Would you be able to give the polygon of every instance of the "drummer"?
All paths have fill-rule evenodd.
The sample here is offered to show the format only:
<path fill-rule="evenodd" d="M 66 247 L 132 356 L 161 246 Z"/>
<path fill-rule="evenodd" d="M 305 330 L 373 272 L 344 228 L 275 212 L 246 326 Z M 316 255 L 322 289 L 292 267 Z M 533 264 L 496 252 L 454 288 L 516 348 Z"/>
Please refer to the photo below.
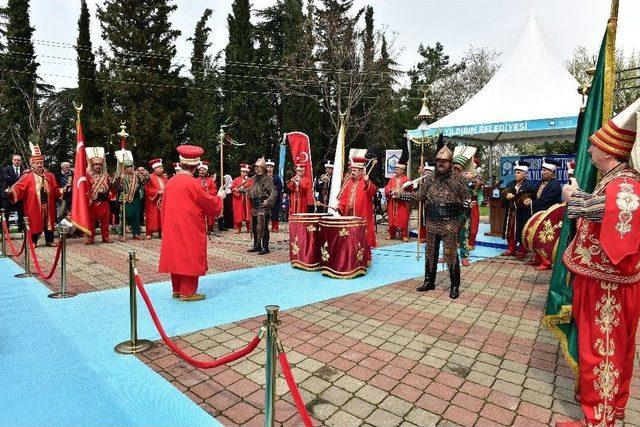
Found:
<path fill-rule="evenodd" d="M 368 160 L 363 157 L 352 157 L 350 167 L 350 175 L 344 184 L 338 198 L 338 209 L 341 215 L 363 217 L 367 223 L 367 241 L 371 249 L 377 247 L 373 205 L 373 198 L 377 191 L 377 187 L 370 181 L 365 169 Z"/>
<path fill-rule="evenodd" d="M 531 205 L 533 214 L 549 209 L 552 206 L 561 202 L 562 194 L 562 188 L 560 183 L 556 178 L 556 172 L 561 163 L 553 159 L 543 158 L 541 168 L 541 173 L 542 179 L 537 188 L 535 200 L 528 199 L 524 201 L 525 205 Z M 528 265 L 534 266 L 539 270 L 547 270 L 551 269 L 550 261 L 544 259 L 536 253 Z"/>
<path fill-rule="evenodd" d="M 530 204 L 525 204 L 527 199 L 532 199 L 535 195 L 535 186 L 527 177 L 530 163 L 522 161 L 516 161 L 514 168 L 514 180 L 503 190 L 501 199 L 506 207 L 503 236 L 507 241 L 509 248 L 500 255 L 505 256 L 514 256 L 518 259 L 522 260 L 526 257 L 527 251 L 522 242 L 522 232 L 525 224 L 531 216 L 532 212 Z"/>

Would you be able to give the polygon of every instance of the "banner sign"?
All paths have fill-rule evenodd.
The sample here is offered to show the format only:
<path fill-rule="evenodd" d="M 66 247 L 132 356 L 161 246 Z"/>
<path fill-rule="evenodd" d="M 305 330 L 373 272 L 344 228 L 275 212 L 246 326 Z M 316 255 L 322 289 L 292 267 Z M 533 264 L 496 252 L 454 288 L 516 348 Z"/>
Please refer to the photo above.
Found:
<path fill-rule="evenodd" d="M 399 149 L 395 149 L 391 150 L 386 150 L 385 157 L 385 178 L 390 178 L 395 176 L 395 167 L 401 157 L 403 150 Z"/>
<path fill-rule="evenodd" d="M 471 125 L 463 126 L 456 126 L 437 128 L 429 128 L 427 132 L 427 136 L 433 136 L 442 133 L 446 137 L 456 137 L 471 136 L 481 134 L 488 134 L 518 132 L 523 132 L 540 131 L 558 129 L 571 129 L 577 127 L 577 116 L 545 119 L 528 120 Z M 416 129 L 408 132 L 411 137 L 420 138 L 422 134 L 420 130 Z"/>
<path fill-rule="evenodd" d="M 535 156 L 509 156 L 500 158 L 500 174 L 499 179 L 502 181 L 499 187 L 504 188 L 514 180 L 514 172 L 513 168 L 516 161 L 524 161 L 530 163 L 528 174 L 528 179 L 535 181 L 541 181 L 541 167 L 543 158 L 552 159 L 557 160 L 561 165 L 556 171 L 556 178 L 563 184 L 568 183 L 567 168 L 568 162 L 575 161 L 575 157 L 574 153 L 569 155 L 557 155 Z"/>

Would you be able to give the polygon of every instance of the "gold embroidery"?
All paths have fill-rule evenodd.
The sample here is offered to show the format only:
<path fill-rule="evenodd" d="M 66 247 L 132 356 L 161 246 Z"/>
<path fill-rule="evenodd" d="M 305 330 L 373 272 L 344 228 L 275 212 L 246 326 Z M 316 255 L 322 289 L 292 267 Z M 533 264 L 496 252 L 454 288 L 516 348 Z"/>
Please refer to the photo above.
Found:
<path fill-rule="evenodd" d="M 311 233 L 312 232 L 318 231 L 317 230 L 317 229 L 314 225 L 310 225 L 306 228 L 307 230 L 307 231 Z"/>
<path fill-rule="evenodd" d="M 295 240 L 295 241 L 291 243 L 291 248 L 292 254 L 296 256 L 298 255 L 300 250 L 298 244 L 298 238 L 296 235 Z"/>
<path fill-rule="evenodd" d="M 321 247 L 321 254 L 323 262 L 327 262 L 328 261 L 330 257 L 328 251 L 328 242 L 325 242 Z"/>
<path fill-rule="evenodd" d="M 543 229 L 539 233 L 538 238 L 541 244 L 545 244 L 552 241 L 556 235 L 556 229 L 562 228 L 562 221 L 554 226 L 551 221 L 552 220 L 547 219 L 542 223 Z"/>
<path fill-rule="evenodd" d="M 603 401 L 593 408 L 594 412 L 594 417 L 604 425 L 609 425 L 613 420 L 613 407 L 611 403 L 618 391 L 620 374 L 613 362 L 610 358 L 615 355 L 615 346 L 613 340 L 609 337 L 613 329 L 619 325 L 620 320 L 618 316 L 621 311 L 621 304 L 616 299 L 612 292 L 618 289 L 618 284 L 607 282 L 600 282 L 600 288 L 606 292 L 596 304 L 595 308 L 597 312 L 595 323 L 599 328 L 604 337 L 596 340 L 594 347 L 603 359 L 593 370 L 595 376 L 594 387 Z"/>
<path fill-rule="evenodd" d="M 363 260 L 364 250 L 361 246 L 362 245 L 358 244 L 358 248 L 356 258 L 358 259 L 356 260 L 361 262 Z"/>
<path fill-rule="evenodd" d="M 339 232 L 339 236 L 342 237 L 347 237 L 349 234 L 348 230 L 346 228 L 342 228 Z"/>
<path fill-rule="evenodd" d="M 632 185 L 626 182 L 620 184 L 620 190 L 617 195 L 616 205 L 620 211 L 618 215 L 618 221 L 615 228 L 620 234 L 621 239 L 622 237 L 631 231 L 631 221 L 633 216 L 633 212 L 638 209 L 640 204 L 639 202 L 640 198 L 634 193 Z"/>

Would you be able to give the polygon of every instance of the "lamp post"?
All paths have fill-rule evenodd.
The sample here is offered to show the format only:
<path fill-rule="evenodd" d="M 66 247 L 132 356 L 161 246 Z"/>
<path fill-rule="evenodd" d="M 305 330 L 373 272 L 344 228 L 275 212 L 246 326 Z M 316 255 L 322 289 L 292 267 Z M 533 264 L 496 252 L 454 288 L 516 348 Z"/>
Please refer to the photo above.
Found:
<path fill-rule="evenodd" d="M 420 141 L 421 151 L 419 171 L 423 171 L 424 165 L 424 145 L 426 141 L 426 133 L 428 129 L 427 120 L 432 116 L 428 109 L 427 104 L 426 89 L 424 89 L 423 94 L 421 110 L 415 118 L 421 121 L 421 123 L 418 128 L 422 132 L 422 137 Z M 418 213 L 418 234 L 416 252 L 417 259 L 420 259 L 420 228 L 422 220 L 423 202 L 419 200 Z"/>

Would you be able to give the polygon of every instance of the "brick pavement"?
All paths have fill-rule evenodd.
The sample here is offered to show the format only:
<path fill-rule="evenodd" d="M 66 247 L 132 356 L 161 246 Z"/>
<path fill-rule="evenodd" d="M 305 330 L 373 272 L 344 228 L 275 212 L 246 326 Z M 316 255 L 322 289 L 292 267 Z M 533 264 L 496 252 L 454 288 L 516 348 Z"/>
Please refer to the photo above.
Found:
<path fill-rule="evenodd" d="M 317 424 L 331 426 L 536 426 L 553 425 L 555 421 L 581 417 L 581 411 L 573 398 L 574 381 L 554 337 L 540 326 L 550 276 L 549 272 L 540 272 L 515 261 L 495 257 L 463 269 L 461 297 L 455 301 L 448 299 L 448 273 L 439 273 L 436 291 L 423 294 L 413 291 L 421 280 L 413 279 L 283 312 L 279 333 L 304 399 Z M 197 370 L 176 358 L 161 341 L 151 350 L 139 355 L 140 359 L 225 425 L 263 426 L 264 384 L 264 344 L 251 356 L 228 366 L 209 370 Z M 176 337 L 178 343 L 191 355 L 211 359 L 243 346 L 253 337 L 264 318 L 254 318 Z M 302 425 L 283 379 L 279 374 L 277 382 L 276 422 L 285 426 Z M 640 425 L 639 374 L 635 372 L 625 425 Z"/>
<path fill-rule="evenodd" d="M 91 292 L 128 286 L 128 250 L 135 249 L 138 260 L 138 268 L 146 283 L 153 283 L 170 280 L 169 275 L 157 273 L 158 260 L 161 241 L 157 237 L 150 240 L 119 242 L 116 235 L 111 235 L 115 242 L 111 244 L 98 243 L 88 246 L 79 238 L 68 239 L 67 260 L 67 291 L 75 293 Z M 252 245 L 252 239 L 248 233 L 235 234 L 234 230 L 214 233 L 208 242 L 208 274 L 274 264 L 288 262 L 288 223 L 281 223 L 279 232 L 271 234 L 271 254 L 261 255 L 245 252 Z M 48 273 L 55 254 L 55 248 L 41 246 L 36 249 L 43 271 Z M 58 270 L 50 280 L 42 282 L 52 290 L 59 290 L 60 277 Z M 379 225 L 378 240 L 382 247 L 394 243 L 386 239 L 386 231 Z M 13 234 L 17 247 L 22 243 L 21 236 Z M 22 255 L 16 262 L 23 267 L 23 259 Z M 99 242 L 101 238 L 97 237 L 95 242 Z"/>

